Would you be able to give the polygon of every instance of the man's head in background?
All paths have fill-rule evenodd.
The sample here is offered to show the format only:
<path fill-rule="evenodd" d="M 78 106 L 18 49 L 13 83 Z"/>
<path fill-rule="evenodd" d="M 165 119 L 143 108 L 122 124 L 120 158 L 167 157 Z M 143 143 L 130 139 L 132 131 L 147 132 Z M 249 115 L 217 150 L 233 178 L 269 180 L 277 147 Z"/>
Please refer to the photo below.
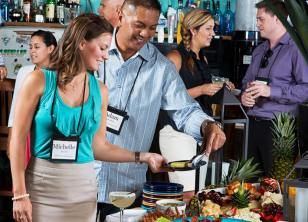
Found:
<path fill-rule="evenodd" d="M 124 0 L 101 0 L 100 6 L 99 9 L 99 13 L 100 15 L 105 17 L 112 25 L 114 27 L 116 27 L 118 24 L 119 20 L 119 16 L 121 9 L 122 6 L 124 2 Z"/>

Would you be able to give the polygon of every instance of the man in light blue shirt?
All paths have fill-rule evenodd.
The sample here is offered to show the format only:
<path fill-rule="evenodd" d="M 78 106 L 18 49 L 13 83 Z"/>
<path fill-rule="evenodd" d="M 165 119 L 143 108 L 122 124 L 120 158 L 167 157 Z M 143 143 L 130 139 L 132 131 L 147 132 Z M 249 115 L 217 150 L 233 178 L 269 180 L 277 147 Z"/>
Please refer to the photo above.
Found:
<path fill-rule="evenodd" d="M 158 0 L 126 0 L 121 11 L 119 24 L 115 31 L 109 54 L 109 59 L 99 68 L 99 78 L 106 83 L 109 91 L 109 118 L 122 116 L 125 120 L 120 130 L 106 133 L 109 142 L 136 152 L 148 151 L 152 141 L 160 109 L 166 110 L 175 123 L 178 129 L 192 136 L 201 142 L 204 133 L 204 146 L 205 152 L 209 153 L 221 147 L 225 141 L 225 136 L 223 132 L 213 119 L 204 113 L 198 103 L 190 97 L 174 65 L 165 57 L 148 41 L 154 36 L 160 12 L 160 5 Z M 108 194 L 112 191 L 124 191 L 137 192 L 137 196 L 141 195 L 143 184 L 146 180 L 147 165 L 124 163 L 119 164 L 115 163 L 97 162 L 96 167 L 98 171 L 98 208 L 103 222 L 105 216 L 117 210 L 109 204 Z M 111 127 L 117 124 L 109 124 L 110 129 Z"/>

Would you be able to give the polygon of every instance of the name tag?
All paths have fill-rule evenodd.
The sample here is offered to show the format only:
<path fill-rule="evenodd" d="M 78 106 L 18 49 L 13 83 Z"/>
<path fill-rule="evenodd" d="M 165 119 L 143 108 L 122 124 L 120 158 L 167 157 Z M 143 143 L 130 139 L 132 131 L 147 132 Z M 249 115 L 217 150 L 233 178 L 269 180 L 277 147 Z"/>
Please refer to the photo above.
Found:
<path fill-rule="evenodd" d="M 127 114 L 127 112 L 120 110 L 111 106 L 108 106 L 107 111 L 107 131 L 115 134 L 118 135 L 120 134 L 124 121 L 128 119 L 129 117 Z"/>
<path fill-rule="evenodd" d="M 78 136 L 74 136 L 66 137 L 62 135 L 54 135 L 52 142 L 51 156 L 51 160 L 56 161 L 68 161 L 72 162 L 77 160 L 78 148 L 79 143 L 80 141 L 80 137 Z"/>
<path fill-rule="evenodd" d="M 255 80 L 256 82 L 261 83 L 267 85 L 269 84 L 270 80 L 269 78 L 261 77 L 256 77 Z"/>

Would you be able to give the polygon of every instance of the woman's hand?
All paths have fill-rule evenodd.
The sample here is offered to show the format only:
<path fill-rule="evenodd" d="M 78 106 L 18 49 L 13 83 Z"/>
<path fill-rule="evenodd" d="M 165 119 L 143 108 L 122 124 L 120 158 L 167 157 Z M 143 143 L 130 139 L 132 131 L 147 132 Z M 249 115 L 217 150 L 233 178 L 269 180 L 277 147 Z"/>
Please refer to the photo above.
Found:
<path fill-rule="evenodd" d="M 226 84 L 229 90 L 234 90 L 235 89 L 235 85 L 231 82 L 230 81 L 226 82 Z"/>
<path fill-rule="evenodd" d="M 202 87 L 203 95 L 213 96 L 218 91 L 223 87 L 223 84 L 221 83 L 210 83 L 208 84 L 203 84 Z"/>
<path fill-rule="evenodd" d="M 29 199 L 30 198 L 21 198 L 23 199 L 15 200 L 13 203 L 13 217 L 15 221 L 20 222 L 32 222 L 32 205 Z"/>
<path fill-rule="evenodd" d="M 170 171 L 171 170 L 166 167 L 165 166 L 167 162 L 167 160 L 161 155 L 156 153 L 152 153 L 146 152 L 148 153 L 140 153 L 140 161 L 144 163 L 147 163 L 149 167 L 153 173 L 164 172 Z"/>

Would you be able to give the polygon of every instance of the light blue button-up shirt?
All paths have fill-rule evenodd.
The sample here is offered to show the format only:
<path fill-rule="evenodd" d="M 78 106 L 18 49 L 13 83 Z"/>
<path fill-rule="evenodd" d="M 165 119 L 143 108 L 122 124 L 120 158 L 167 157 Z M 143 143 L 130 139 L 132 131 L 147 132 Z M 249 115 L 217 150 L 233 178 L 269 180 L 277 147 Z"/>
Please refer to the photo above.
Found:
<path fill-rule="evenodd" d="M 123 110 L 127 102 L 126 112 L 130 118 L 124 122 L 120 135 L 116 135 L 112 133 L 107 132 L 107 139 L 110 143 L 115 144 L 133 151 L 145 152 L 149 151 L 155 130 L 160 109 L 166 110 L 179 129 L 200 141 L 202 139 L 200 133 L 200 127 L 203 121 L 207 119 L 212 120 L 212 118 L 206 115 L 201 109 L 198 103 L 189 96 L 184 84 L 176 70 L 175 66 L 150 43 L 145 44 L 134 56 L 124 61 L 115 43 L 114 36 L 109 53 L 109 58 L 106 62 L 106 83 L 109 93 L 109 105 L 119 109 Z M 96 165 L 98 184 L 98 202 L 109 202 L 108 194 L 112 191 L 137 191 L 141 192 L 146 178 L 147 164 L 123 163 L 111 163 L 96 161 Z M 129 100 L 128 97 L 143 59 L 144 61 Z M 104 80 L 104 66 L 101 65 L 99 71 L 99 79 Z"/>

